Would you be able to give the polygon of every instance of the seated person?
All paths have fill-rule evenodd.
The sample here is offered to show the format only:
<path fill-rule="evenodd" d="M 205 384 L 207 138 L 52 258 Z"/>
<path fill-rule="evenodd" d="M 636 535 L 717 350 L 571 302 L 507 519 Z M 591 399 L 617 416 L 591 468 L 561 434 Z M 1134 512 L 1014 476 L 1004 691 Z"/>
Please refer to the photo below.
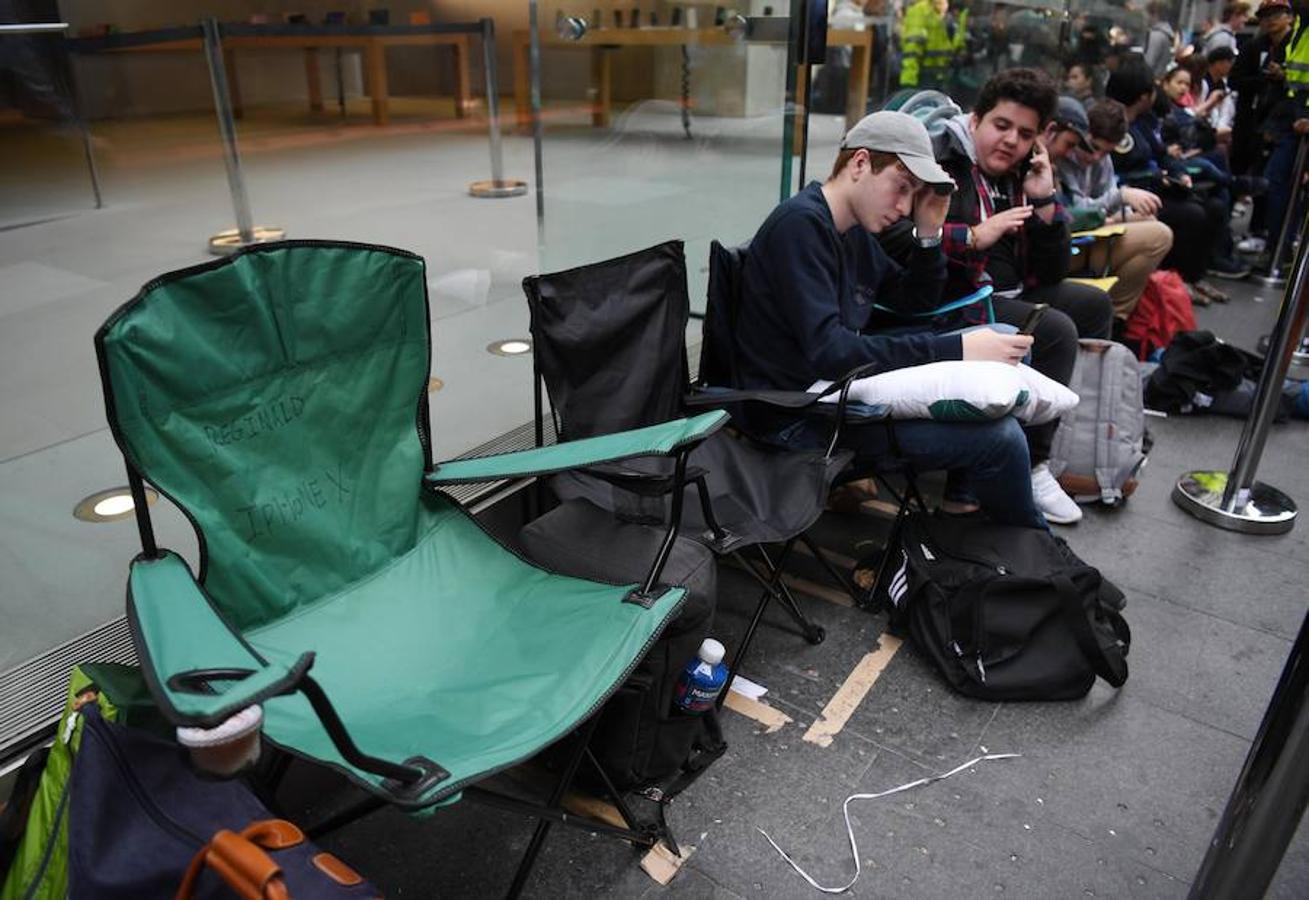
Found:
<path fill-rule="evenodd" d="M 1202 104 L 1210 103 L 1211 107 L 1207 121 L 1214 129 L 1218 143 L 1225 147 L 1230 145 L 1236 109 L 1235 94 L 1228 80 L 1236 57 L 1235 50 L 1226 46 L 1220 46 L 1208 51 L 1206 55 L 1206 70 L 1198 85 L 1197 101 Z M 1210 102 L 1214 96 L 1220 97 L 1217 101 Z M 1197 86 L 1193 86 L 1193 92 L 1196 92 Z"/>
<path fill-rule="evenodd" d="M 885 111 L 867 116 L 848 132 L 827 182 L 812 183 L 777 207 L 762 224 L 751 243 L 744 270 L 738 338 L 741 388 L 805 390 L 819 380 L 836 381 L 857 366 L 877 362 L 884 371 L 944 360 L 985 360 L 1016 364 L 1030 349 L 1032 338 L 982 329 L 963 334 L 913 333 L 893 336 L 863 334 L 874 304 L 904 295 L 919 306 L 939 305 L 945 272 L 940 233 L 950 199 L 923 184 L 949 185 L 949 178 L 934 161 L 926 128 L 910 115 Z M 1026 443 L 1017 420 L 1008 417 L 980 422 L 954 423 L 916 420 L 895 423 L 896 448 L 891 446 L 887 428 L 877 426 L 845 428 L 843 444 L 856 452 L 855 467 L 864 470 L 904 457 L 918 470 L 949 470 L 946 511 L 967 512 L 967 489 L 990 518 L 1003 523 L 1044 528 L 1044 521 L 1033 502 Z M 824 423 L 751 408 L 746 426 L 756 435 L 792 447 L 826 447 L 829 431 Z M 906 216 L 913 216 L 912 248 L 905 268 L 890 260 L 871 235 Z"/>
<path fill-rule="evenodd" d="M 1065 89 L 1065 95 L 1072 98 L 1087 108 L 1096 101 L 1096 83 L 1094 71 L 1092 66 L 1089 62 L 1075 61 L 1068 65 L 1064 83 Z"/>
<path fill-rule="evenodd" d="M 1117 327 L 1121 328 L 1140 300 L 1150 274 L 1154 272 L 1173 246 L 1172 230 L 1154 218 L 1161 204 L 1159 197 L 1145 190 L 1131 187 L 1118 188 L 1108 156 L 1127 133 L 1127 120 L 1121 104 L 1111 100 L 1098 101 L 1086 112 L 1077 101 L 1061 97 L 1054 121 L 1047 128 L 1045 138 L 1060 187 L 1061 201 L 1076 219 L 1089 214 L 1125 228 L 1127 232 L 1109 241 L 1099 241 L 1087 248 L 1090 269 L 1100 271 L 1107 263 L 1117 282 L 1109 291 Z"/>
<path fill-rule="evenodd" d="M 1225 153 L 1219 148 L 1216 131 L 1209 122 L 1209 115 L 1221 100 L 1223 95 L 1212 92 L 1204 101 L 1195 102 L 1191 91 L 1197 82 L 1188 67 L 1178 66 L 1169 70 L 1160 81 L 1154 112 L 1160 124 L 1160 134 L 1169 155 L 1187 162 L 1191 170 L 1192 178 L 1208 182 L 1226 194 L 1230 180 Z"/>
<path fill-rule="evenodd" d="M 944 130 L 933 139 L 936 158 L 960 187 L 952 196 L 944 232 L 944 246 L 949 264 L 945 297 L 961 297 L 987 283 L 994 286 L 993 305 L 998 321 L 1021 326 L 1038 302 L 1053 307 L 1034 330 L 1033 367 L 1052 379 L 1068 385 L 1077 358 L 1079 338 L 1110 338 L 1113 317 L 1109 297 L 1097 288 L 1065 281 L 1070 261 L 1070 235 L 1063 210 L 1057 202 L 1052 165 L 1038 138 L 1057 108 L 1056 84 L 1041 71 L 1021 68 L 1002 71 L 984 84 L 973 112 L 948 120 Z M 1081 508 L 1060 489 L 1047 464 L 1058 421 L 1028 429 L 1033 484 L 1037 505 L 1049 521 L 1063 525 L 1081 520 Z M 887 234 L 883 244 L 899 256 L 907 230 L 903 224 Z M 894 308 L 911 312 L 901 301 Z M 973 308 L 973 320 L 984 311 Z"/>
<path fill-rule="evenodd" d="M 1157 88 L 1148 69 L 1140 60 L 1126 59 L 1111 76 L 1106 87 L 1106 97 L 1122 104 L 1128 121 L 1128 135 L 1114 150 L 1111 158 L 1119 183 L 1148 189 L 1159 196 L 1162 202 L 1156 216 L 1174 231 L 1174 246 L 1162 264 L 1163 268 L 1177 270 L 1187 284 L 1193 297 L 1202 305 L 1212 300 L 1226 301 L 1226 295 L 1204 279 L 1206 273 L 1227 278 L 1242 278 L 1250 271 L 1230 257 L 1232 246 L 1227 205 L 1220 197 L 1197 194 L 1184 162 L 1168 153 L 1160 135 L 1159 124 L 1152 110 Z"/>

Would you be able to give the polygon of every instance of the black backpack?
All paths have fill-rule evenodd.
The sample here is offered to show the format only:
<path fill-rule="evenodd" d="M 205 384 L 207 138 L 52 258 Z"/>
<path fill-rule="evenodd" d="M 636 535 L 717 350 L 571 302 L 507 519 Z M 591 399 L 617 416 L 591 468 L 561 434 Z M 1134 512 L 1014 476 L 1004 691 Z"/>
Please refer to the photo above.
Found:
<path fill-rule="evenodd" d="M 1176 334 L 1165 351 L 1159 366 L 1151 373 L 1144 386 L 1144 399 L 1147 407 L 1164 412 L 1190 412 L 1194 407 L 1205 408 L 1219 395 L 1238 390 L 1243 378 L 1252 367 L 1257 369 L 1258 363 L 1241 350 L 1222 341 L 1209 331 L 1189 331 Z"/>
<path fill-rule="evenodd" d="M 1120 612 L 1124 605 L 1124 594 L 1076 556 L 1065 542 L 1046 531 L 994 524 L 979 517 L 958 518 L 912 514 L 906 520 L 896 569 L 883 598 L 889 605 L 893 627 L 907 628 L 914 644 L 939 669 L 953 689 L 965 695 L 984 700 L 1060 700 L 1081 698 L 1089 692 L 1098 674 L 1116 688 L 1126 682 L 1130 631 Z"/>

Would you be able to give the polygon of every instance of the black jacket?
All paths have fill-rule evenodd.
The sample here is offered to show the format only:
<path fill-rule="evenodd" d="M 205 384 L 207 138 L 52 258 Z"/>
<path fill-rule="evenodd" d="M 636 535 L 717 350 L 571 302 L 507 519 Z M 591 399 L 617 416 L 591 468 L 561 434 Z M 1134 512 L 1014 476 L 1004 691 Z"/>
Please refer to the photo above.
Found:
<path fill-rule="evenodd" d="M 891 260 L 870 235 L 857 226 L 839 234 L 820 186 L 816 181 L 775 208 L 752 239 L 743 273 L 742 306 L 737 326 L 740 370 L 738 388 L 805 390 L 818 380 L 835 381 L 857 366 L 875 362 L 885 371 L 937 361 L 963 358 L 960 335 L 913 334 L 893 336 L 863 334 L 875 305 L 901 302 L 931 308 L 939 303 L 944 266 L 939 249 L 914 249 L 903 266 Z"/>

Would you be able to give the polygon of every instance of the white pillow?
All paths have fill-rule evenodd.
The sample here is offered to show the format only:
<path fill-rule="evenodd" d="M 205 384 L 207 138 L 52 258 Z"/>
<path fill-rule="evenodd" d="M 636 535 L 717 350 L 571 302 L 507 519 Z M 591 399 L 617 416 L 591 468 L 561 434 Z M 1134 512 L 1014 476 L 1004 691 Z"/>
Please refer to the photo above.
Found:
<path fill-rule="evenodd" d="M 927 419 L 941 421 L 979 421 L 999 418 L 1011 413 L 1026 424 L 1038 425 L 1055 420 L 1078 404 L 1078 396 L 1071 390 L 1027 366 L 983 361 L 946 361 L 895 370 L 853 381 L 849 396 L 851 401 L 871 405 L 889 405 L 894 419 Z M 817 381 L 808 392 L 820 392 L 832 384 L 828 381 Z M 834 392 L 820 402 L 836 402 L 839 395 Z"/>

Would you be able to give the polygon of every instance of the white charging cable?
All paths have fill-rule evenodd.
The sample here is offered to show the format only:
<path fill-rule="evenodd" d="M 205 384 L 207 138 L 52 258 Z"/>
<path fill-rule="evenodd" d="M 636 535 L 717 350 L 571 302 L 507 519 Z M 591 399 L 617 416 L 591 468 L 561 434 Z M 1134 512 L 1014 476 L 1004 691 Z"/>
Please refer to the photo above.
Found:
<path fill-rule="evenodd" d="M 820 884 L 797 864 L 762 828 L 756 828 L 789 865 L 815 889 L 828 894 L 838 894 L 849 890 L 858 879 L 861 873 L 861 863 L 856 839 L 850 817 L 850 804 L 857 800 L 875 800 L 948 778 L 970 768 L 983 761 L 1017 758 L 1022 754 L 1012 753 L 981 755 L 945 773 L 926 777 L 881 792 L 854 794 L 846 798 L 843 805 L 843 812 L 851 849 L 855 864 L 855 874 L 847 884 L 839 887 L 826 887 Z"/>

